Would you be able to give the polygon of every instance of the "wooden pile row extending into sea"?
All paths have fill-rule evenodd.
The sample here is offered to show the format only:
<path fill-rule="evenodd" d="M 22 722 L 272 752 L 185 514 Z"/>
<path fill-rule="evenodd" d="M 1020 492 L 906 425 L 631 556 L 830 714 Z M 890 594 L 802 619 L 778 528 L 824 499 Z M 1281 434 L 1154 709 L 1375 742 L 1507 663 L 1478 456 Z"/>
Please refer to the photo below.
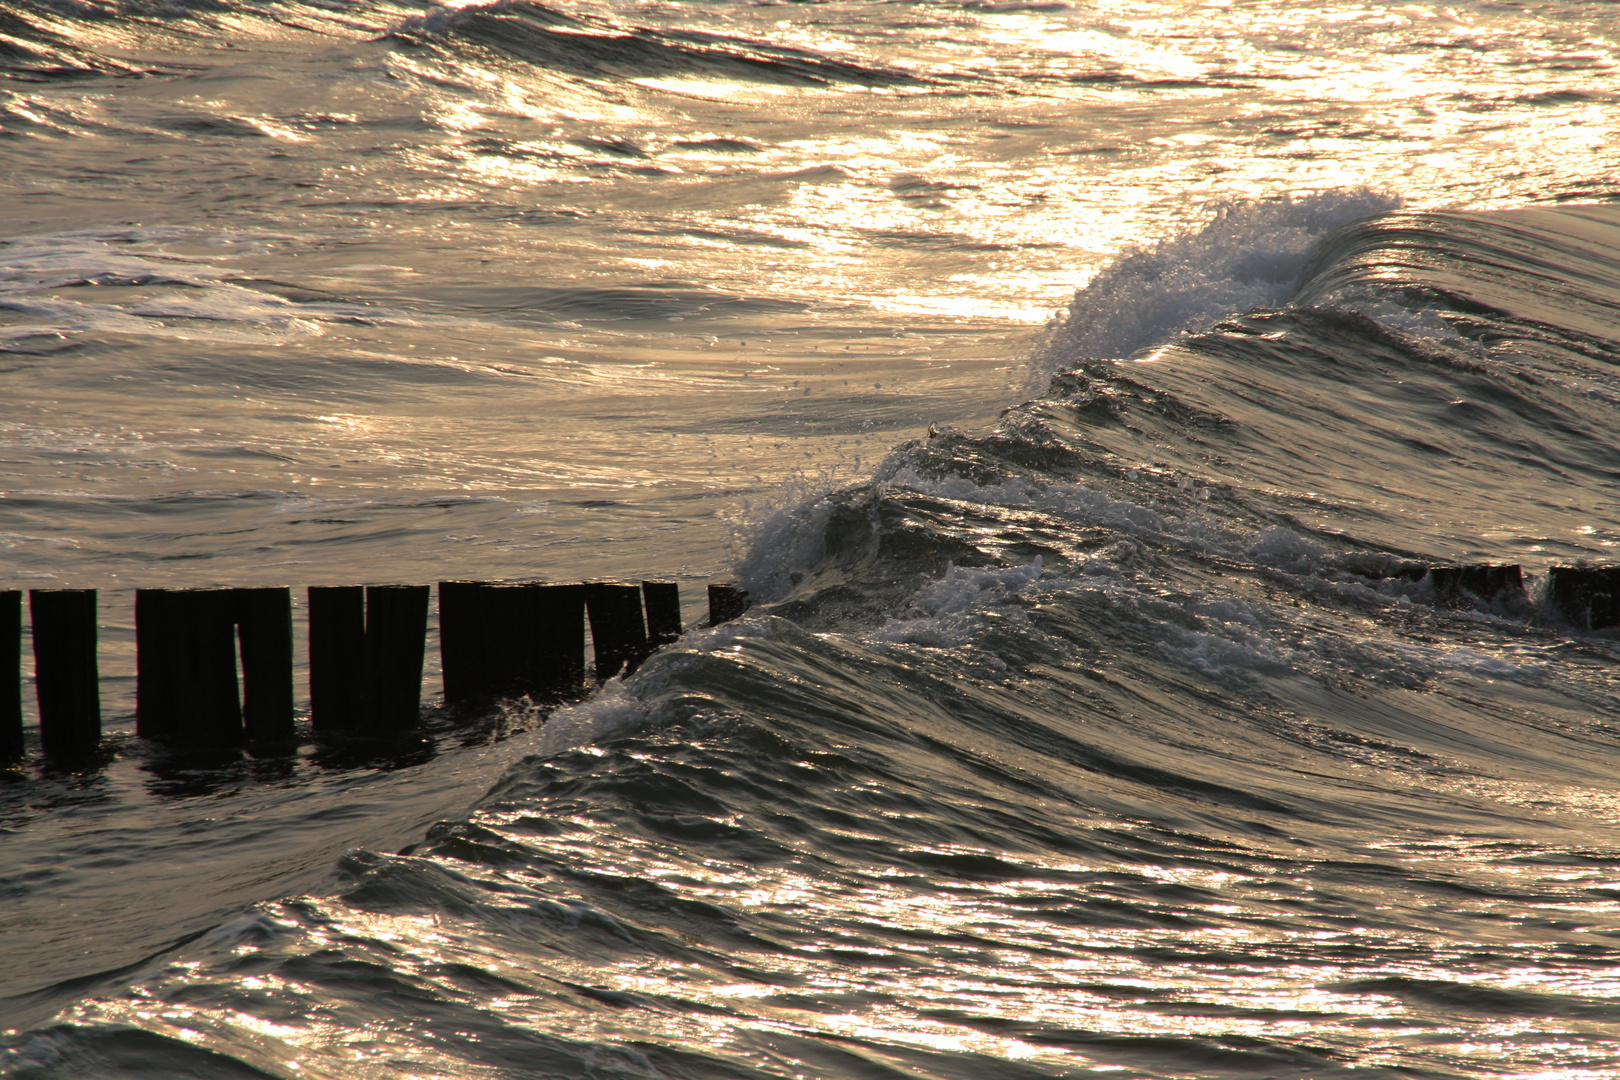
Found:
<path fill-rule="evenodd" d="M 588 622 L 595 682 L 632 672 L 652 653 L 683 633 L 679 590 L 671 581 L 577 583 L 442 581 L 438 585 L 438 632 L 445 707 L 465 711 L 484 709 L 502 700 L 525 698 L 546 706 L 576 699 L 586 691 L 586 628 Z M 268 746 L 296 741 L 292 589 L 266 588 L 136 589 L 136 733 L 143 738 L 179 749 L 222 749 L 249 744 Z M 317 734 L 390 735 L 411 731 L 420 725 L 431 586 L 424 585 L 309 586 L 307 612 L 310 724 Z M 66 764 L 94 760 L 102 741 L 98 651 L 98 597 L 95 589 L 32 589 L 28 593 L 41 751 L 48 761 Z M 0 762 L 24 757 L 21 661 L 23 593 L 0 590 Z M 728 583 L 708 586 L 709 625 L 731 620 L 747 609 L 746 593 Z"/>

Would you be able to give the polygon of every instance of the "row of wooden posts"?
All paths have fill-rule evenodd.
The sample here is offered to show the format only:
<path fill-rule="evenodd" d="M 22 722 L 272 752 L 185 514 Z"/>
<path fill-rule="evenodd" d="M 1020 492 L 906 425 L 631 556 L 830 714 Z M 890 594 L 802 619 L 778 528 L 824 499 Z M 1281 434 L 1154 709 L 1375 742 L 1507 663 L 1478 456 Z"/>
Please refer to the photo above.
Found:
<path fill-rule="evenodd" d="M 1549 569 L 1544 605 L 1545 612 L 1564 624 L 1583 632 L 1620 626 L 1620 567 L 1578 567 L 1556 566 Z M 1457 566 L 1428 566 L 1413 564 L 1402 567 L 1393 575 L 1415 581 L 1428 577 L 1438 601 L 1447 606 L 1465 606 L 1476 599 L 1487 601 L 1515 600 L 1528 603 L 1520 564 L 1476 564 Z"/>
<path fill-rule="evenodd" d="M 633 671 L 652 651 L 679 638 L 682 628 L 679 588 L 672 582 L 554 584 L 447 581 L 438 584 L 440 654 L 446 707 L 471 710 L 518 697 L 550 705 L 577 697 L 585 687 L 585 626 L 589 623 L 596 681 Z M 176 748 L 215 748 L 289 742 L 295 738 L 293 606 L 290 588 L 136 589 L 136 734 Z M 310 722 L 316 733 L 395 734 L 419 726 L 430 587 L 426 585 L 310 586 L 307 592 Z M 46 757 L 64 762 L 93 758 L 101 742 L 96 589 L 33 589 L 28 592 L 41 747 Z M 22 592 L 0 590 L 0 760 L 19 760 L 24 753 L 21 681 Z M 731 584 L 711 584 L 708 591 L 710 626 L 733 619 L 747 609 L 746 594 Z"/>
<path fill-rule="evenodd" d="M 674 582 L 554 584 L 446 581 L 438 584 L 440 649 L 445 706 L 462 710 L 522 697 L 549 704 L 576 697 L 585 685 L 585 624 L 589 622 L 597 681 L 634 670 L 646 656 L 682 633 L 679 592 Z M 289 742 L 294 736 L 292 595 L 289 588 L 136 589 L 137 734 L 176 747 L 212 748 Z M 308 587 L 310 723 L 317 733 L 387 734 L 408 731 L 419 725 L 430 586 L 423 585 Z M 29 591 L 41 747 L 48 758 L 71 761 L 94 757 L 101 738 L 96 590 L 37 589 Z M 1620 567 L 1553 567 L 1549 574 L 1545 609 L 1565 624 L 1586 632 L 1620 625 Z M 21 591 L 0 591 L 0 761 L 20 759 L 24 750 L 21 696 Z M 1438 602 L 1454 605 L 1524 596 L 1522 570 L 1518 565 L 1477 564 L 1465 566 L 1403 566 L 1394 576 L 1431 580 Z M 710 625 L 730 620 L 747 609 L 746 594 L 732 585 L 709 585 Z"/>

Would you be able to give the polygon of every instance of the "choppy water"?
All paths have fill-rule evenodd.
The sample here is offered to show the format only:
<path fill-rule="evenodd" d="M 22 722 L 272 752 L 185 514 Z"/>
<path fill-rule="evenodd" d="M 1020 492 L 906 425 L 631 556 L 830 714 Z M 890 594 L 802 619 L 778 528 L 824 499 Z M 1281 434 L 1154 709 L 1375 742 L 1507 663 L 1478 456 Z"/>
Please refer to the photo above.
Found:
<path fill-rule="evenodd" d="M 1620 537 L 1620 217 L 1612 4 L 709 4 L 27 3 L 0 12 L 0 549 L 6 584 L 101 588 L 109 768 L 74 777 L 29 763 L 0 782 L 0 1071 L 9 1076 L 1296 1077 L 1612 1076 L 1620 1069 L 1620 744 L 1616 632 L 1576 633 L 1541 601 L 1550 565 L 1609 560 Z M 134 586 L 639 576 L 738 576 L 760 603 L 740 622 L 692 632 L 633 677 L 543 721 L 521 709 L 369 759 L 311 745 L 292 759 L 178 760 L 132 736 Z M 1529 598 L 1451 608 L 1406 563 L 1521 562 Z"/>

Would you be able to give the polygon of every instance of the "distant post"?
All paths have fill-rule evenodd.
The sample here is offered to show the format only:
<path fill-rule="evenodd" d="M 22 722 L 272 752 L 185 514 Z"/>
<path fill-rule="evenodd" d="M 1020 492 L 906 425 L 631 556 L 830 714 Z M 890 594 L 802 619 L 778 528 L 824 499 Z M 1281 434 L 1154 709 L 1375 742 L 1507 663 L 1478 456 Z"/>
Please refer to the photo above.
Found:
<path fill-rule="evenodd" d="M 1620 567 L 1570 567 L 1554 566 L 1548 571 L 1547 606 L 1555 616 L 1578 630 L 1589 631 L 1620 625 Z"/>
<path fill-rule="evenodd" d="M 1430 581 L 1437 598 L 1450 607 L 1468 606 L 1475 600 L 1490 603 L 1524 599 L 1524 591 L 1521 566 L 1517 564 L 1470 564 L 1459 566 L 1434 566 L 1429 569 Z"/>
<path fill-rule="evenodd" d="M 137 589 L 134 598 L 137 678 L 136 689 L 136 731 L 141 738 L 164 741 L 170 733 L 176 708 L 175 693 L 176 673 L 174 669 L 172 643 L 175 633 L 172 627 L 178 616 L 173 591 L 168 589 Z"/>
<path fill-rule="evenodd" d="M 0 764 L 15 762 L 24 756 L 21 674 L 21 632 L 22 594 L 20 590 L 0 590 Z"/>
<path fill-rule="evenodd" d="M 235 653 L 235 591 L 227 589 L 136 590 L 137 678 L 137 733 L 143 737 L 177 746 L 219 748 L 239 745 L 243 740 L 242 714 L 238 692 Z"/>
<path fill-rule="evenodd" d="M 440 581 L 438 587 L 440 657 L 446 708 L 460 708 L 475 705 L 483 691 L 484 631 L 481 600 L 484 583 L 469 581 Z"/>
<path fill-rule="evenodd" d="M 394 733 L 416 729 L 420 722 L 420 700 L 430 588 L 426 585 L 383 585 L 365 587 L 364 684 L 361 728 L 368 733 Z"/>
<path fill-rule="evenodd" d="M 536 645 L 539 656 L 539 666 L 534 687 L 540 696 L 536 700 L 547 703 L 569 700 L 579 696 L 585 682 L 585 614 L 587 586 L 580 584 L 541 584 L 533 587 L 534 622 L 538 630 Z"/>
<path fill-rule="evenodd" d="M 307 589 L 310 669 L 311 724 L 317 732 L 350 730 L 360 725 L 365 658 L 366 617 L 364 588 L 360 586 L 312 586 Z"/>
<path fill-rule="evenodd" d="M 683 630 L 681 618 L 679 588 L 677 582 L 643 581 L 641 585 L 646 619 L 649 647 L 656 649 L 672 643 L 679 638 Z"/>
<path fill-rule="evenodd" d="M 33 589 L 29 595 L 42 749 L 47 757 L 62 762 L 79 762 L 94 758 L 100 743 L 99 674 L 97 660 L 97 591 L 69 589 Z"/>
<path fill-rule="evenodd" d="M 506 584 L 491 583 L 483 586 L 480 593 L 484 634 L 483 703 L 526 697 L 538 700 L 538 672 L 543 662 L 540 643 L 541 628 L 536 603 L 542 586 L 534 583 Z"/>
<path fill-rule="evenodd" d="M 585 586 L 533 582 L 513 583 L 445 581 L 439 582 L 439 617 L 445 700 L 450 707 L 482 708 L 502 699 L 527 697 L 538 704 L 550 704 L 577 696 L 584 682 Z"/>
<path fill-rule="evenodd" d="M 238 588 L 236 614 L 242 674 L 242 710 L 246 736 L 249 741 L 259 743 L 288 742 L 294 735 L 293 625 L 291 590 L 285 587 Z"/>
<path fill-rule="evenodd" d="M 712 583 L 708 586 L 709 618 L 709 626 L 716 626 L 739 617 L 745 613 L 749 606 L 747 593 L 735 585 L 727 583 Z"/>
<path fill-rule="evenodd" d="M 632 674 L 647 654 L 647 634 L 642 612 L 641 590 L 637 586 L 619 583 L 598 582 L 586 584 L 586 604 L 594 650 L 596 679 L 601 682 L 621 673 Z"/>

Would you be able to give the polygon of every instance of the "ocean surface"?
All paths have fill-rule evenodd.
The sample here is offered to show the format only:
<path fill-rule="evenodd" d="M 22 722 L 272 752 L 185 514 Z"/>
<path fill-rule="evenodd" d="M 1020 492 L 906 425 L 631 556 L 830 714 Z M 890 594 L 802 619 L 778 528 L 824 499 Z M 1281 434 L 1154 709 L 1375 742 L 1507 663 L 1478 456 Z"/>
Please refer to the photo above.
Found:
<path fill-rule="evenodd" d="M 1037 1078 L 1605 1078 L 1620 1075 L 1620 631 L 1573 626 L 1545 598 L 1549 567 L 1620 559 L 1620 7 L 1606 0 L 1097 0 L 570 0 L 447 5 L 389 0 L 7 0 L 0 10 L 0 588 L 98 588 L 106 762 L 70 773 L 30 758 L 0 777 L 0 1076 L 28 1078 L 1033 1080 Z M 678 580 L 691 630 L 636 673 L 550 714 L 518 702 L 459 725 L 442 716 L 432 629 L 423 736 L 400 748 L 306 744 L 293 756 L 186 757 L 134 737 L 134 588 L 599 578 Z M 1520 563 L 1526 595 L 1448 597 L 1422 566 Z M 755 602 L 737 622 L 702 627 L 702 584 L 738 580 Z"/>

